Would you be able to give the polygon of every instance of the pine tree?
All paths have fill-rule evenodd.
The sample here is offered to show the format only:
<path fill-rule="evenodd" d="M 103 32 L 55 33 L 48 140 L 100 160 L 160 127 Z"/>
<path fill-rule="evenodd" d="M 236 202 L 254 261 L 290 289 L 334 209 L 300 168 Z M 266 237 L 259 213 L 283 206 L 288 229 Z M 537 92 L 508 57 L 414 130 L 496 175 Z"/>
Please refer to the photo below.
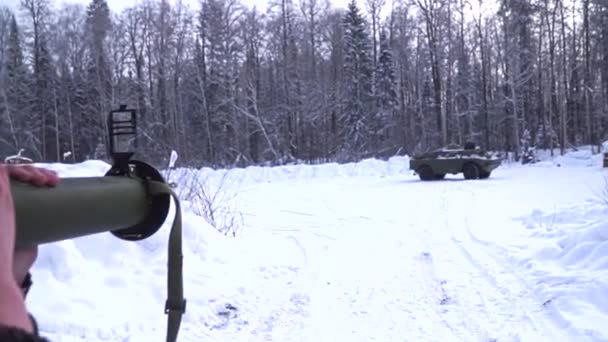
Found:
<path fill-rule="evenodd" d="M 376 113 L 373 124 L 374 130 L 375 150 L 381 147 L 383 142 L 388 138 L 389 126 L 393 118 L 392 115 L 397 106 L 397 98 L 395 72 L 390 44 L 385 30 L 383 28 L 380 33 L 379 42 L 379 55 L 376 74 Z"/>
<path fill-rule="evenodd" d="M 84 127 L 86 127 L 86 132 L 81 132 L 84 136 L 82 139 L 86 146 L 82 152 L 86 155 L 92 155 L 97 148 L 98 139 L 102 137 L 101 142 L 107 141 L 106 117 L 110 109 L 110 103 L 112 86 L 111 79 L 111 73 L 108 60 L 105 49 L 105 41 L 111 28 L 110 11 L 106 0 L 93 0 L 88 6 L 86 21 L 87 57 L 85 101 L 86 103 L 82 121 Z"/>
<path fill-rule="evenodd" d="M 370 41 L 365 21 L 357 5 L 355 0 L 351 0 L 348 5 L 348 10 L 343 20 L 344 30 L 344 76 L 345 88 L 344 105 L 345 127 L 346 131 L 344 148 L 349 150 L 356 155 L 366 151 L 369 134 L 368 130 L 369 112 L 373 105 L 372 98 L 372 65 Z"/>
<path fill-rule="evenodd" d="M 34 128 L 34 122 L 29 123 L 32 129 L 40 130 L 41 142 L 41 158 L 46 161 L 61 161 L 58 145 L 58 118 L 56 98 L 57 76 L 47 44 L 46 39 L 44 38 L 39 41 L 38 65 L 36 77 L 36 87 L 35 112 L 41 117 L 40 127 Z"/>
<path fill-rule="evenodd" d="M 390 110 L 394 109 L 397 104 L 397 96 L 396 85 L 395 70 L 392 53 L 389 40 L 387 38 L 386 30 L 382 30 L 380 34 L 380 47 L 378 64 L 377 79 L 378 106 L 383 109 Z"/>
<path fill-rule="evenodd" d="M 22 146 L 24 138 L 24 120 L 30 112 L 29 103 L 28 71 L 24 62 L 24 58 L 21 46 L 20 33 L 15 17 L 12 16 L 10 26 L 6 55 L 5 55 L 3 79 L 2 81 L 4 94 L 0 94 L 5 102 L 2 129 L 2 135 L 4 139 L 5 148 L 7 153 L 15 153 L 18 149 L 27 146 Z"/>
<path fill-rule="evenodd" d="M 23 53 L 22 53 L 19 29 L 14 14 L 11 19 L 10 26 L 9 36 L 8 41 L 8 46 L 6 54 L 5 64 L 6 76 L 10 79 L 15 79 L 19 75 L 25 72 L 25 68 L 23 58 Z"/>

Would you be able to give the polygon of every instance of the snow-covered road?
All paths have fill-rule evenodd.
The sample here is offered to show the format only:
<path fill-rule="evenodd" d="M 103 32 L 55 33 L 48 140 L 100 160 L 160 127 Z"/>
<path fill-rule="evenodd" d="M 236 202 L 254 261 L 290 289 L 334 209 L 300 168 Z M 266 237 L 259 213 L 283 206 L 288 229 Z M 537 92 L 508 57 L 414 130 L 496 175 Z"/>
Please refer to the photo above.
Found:
<path fill-rule="evenodd" d="M 268 328 L 265 335 L 277 340 L 317 341 L 321 340 L 378 341 L 569 341 L 576 340 L 577 332 L 571 332 L 554 316 L 524 277 L 475 235 L 480 230 L 484 236 L 501 229 L 518 230 L 517 224 L 511 220 L 513 201 L 535 202 L 533 192 L 537 193 L 537 206 L 524 208 L 529 210 L 557 205 L 556 198 L 547 198 L 546 188 L 552 180 L 539 177 L 536 190 L 533 184 L 521 184 L 534 178 L 519 179 L 516 172 L 498 172 L 494 178 L 487 181 L 463 181 L 457 175 L 446 181 L 427 183 L 405 177 L 339 179 L 267 184 L 248 191 L 248 224 L 244 238 L 255 237 L 269 254 L 274 254 L 268 262 L 285 263 L 286 255 L 273 247 L 281 244 L 291 246 L 293 258 L 289 263 L 298 267 L 298 271 L 288 275 L 289 287 L 276 287 L 286 297 L 302 299 L 296 303 L 302 315 L 285 315 L 272 324 L 283 327 L 278 331 Z M 286 302 L 276 301 L 278 311 L 286 307 Z M 510 183 L 518 183 L 506 195 Z M 546 170 L 536 170 L 540 177 Z"/>
<path fill-rule="evenodd" d="M 568 241 L 595 243 L 578 257 L 608 258 L 608 229 L 601 222 L 608 214 L 602 203 L 593 199 L 602 191 L 604 173 L 597 167 L 539 165 L 532 167 L 502 167 L 485 181 L 463 181 L 461 174 L 438 182 L 421 182 L 405 169 L 404 158 L 389 162 L 371 161 L 349 166 L 328 165 L 237 170 L 230 176 L 238 180 L 238 210 L 243 214 L 245 225 L 236 238 L 219 236 L 192 214 L 185 214 L 185 289 L 189 304 L 179 341 L 498 341 L 608 341 L 608 263 L 594 263 L 590 269 L 563 265 L 569 254 Z M 147 279 L 145 286 L 132 284 L 128 279 L 121 281 L 121 305 L 136 305 L 118 317 L 99 309 L 99 301 L 89 297 L 77 315 L 47 312 L 45 308 L 57 306 L 59 302 L 82 301 L 82 293 L 64 291 L 61 296 L 50 299 L 33 290 L 32 306 L 41 314 L 41 324 L 58 341 L 76 341 L 80 335 L 89 340 L 162 341 L 165 323 L 162 308 L 165 282 L 161 264 L 151 270 L 146 264 L 163 261 L 163 234 L 142 245 L 143 249 L 157 251 L 153 258 L 143 259 L 145 254 L 136 246 L 122 249 L 142 258 L 140 269 L 131 270 L 133 279 Z M 570 237 L 571 222 L 579 222 L 578 229 L 590 226 L 595 238 Z M 84 263 L 103 258 L 101 254 L 83 250 Z M 121 273 L 118 265 L 104 270 L 106 278 Z M 77 287 L 82 280 L 74 276 L 62 280 Z M 570 272 L 586 273 L 587 278 L 574 277 Z M 67 319 L 79 329 L 65 328 Z M 133 314 L 128 325 L 119 321 Z M 43 260 L 57 257 L 43 252 Z M 99 294 L 107 292 L 99 283 Z M 554 250 L 558 239 L 561 250 Z M 594 217 L 582 218 L 592 212 Z"/>

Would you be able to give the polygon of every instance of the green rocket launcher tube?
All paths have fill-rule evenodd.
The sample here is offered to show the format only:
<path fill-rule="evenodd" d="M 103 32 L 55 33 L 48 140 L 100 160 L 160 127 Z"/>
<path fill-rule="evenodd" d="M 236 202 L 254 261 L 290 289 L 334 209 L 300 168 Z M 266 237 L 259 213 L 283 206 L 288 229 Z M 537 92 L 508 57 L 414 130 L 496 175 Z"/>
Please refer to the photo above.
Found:
<path fill-rule="evenodd" d="M 109 231 L 114 235 L 122 239 L 134 241 L 145 239 L 159 230 L 167 217 L 171 198 L 168 193 L 151 194 L 150 183 L 154 181 L 165 184 L 158 172 L 145 164 L 138 162 L 139 169 L 146 168 L 146 172 L 151 173 L 147 177 L 134 175 L 122 176 L 109 175 L 102 177 L 63 178 L 55 187 L 39 187 L 16 181 L 11 181 L 12 194 L 15 202 L 17 232 L 16 245 L 20 247 L 60 241 Z"/>
<path fill-rule="evenodd" d="M 109 137 L 109 151 L 114 163 L 106 175 L 99 177 L 62 178 L 55 187 L 38 187 L 11 179 L 11 188 L 16 214 L 16 247 L 33 246 L 107 232 L 123 240 L 136 241 L 148 238 L 159 230 L 166 221 L 172 198 L 175 205 L 175 215 L 169 236 L 168 249 L 168 261 L 167 298 L 164 311 L 168 316 L 166 342 L 176 342 L 182 317 L 185 312 L 186 304 L 183 294 L 181 213 L 180 202 L 171 188 L 165 181 L 159 171 L 144 162 L 130 159 L 135 154 L 127 149 L 136 144 L 136 120 L 135 111 L 122 106 L 118 110 L 112 111 L 108 117 Z"/>
<path fill-rule="evenodd" d="M 55 187 L 41 189 L 17 182 L 11 183 L 16 212 L 18 229 L 16 242 L 17 246 L 36 245 L 70 239 L 108 231 L 117 230 L 126 226 L 133 226 L 142 221 L 148 215 L 146 194 L 144 186 L 138 180 L 120 177 L 100 177 L 96 178 L 72 178 L 62 179 L 60 184 Z"/>

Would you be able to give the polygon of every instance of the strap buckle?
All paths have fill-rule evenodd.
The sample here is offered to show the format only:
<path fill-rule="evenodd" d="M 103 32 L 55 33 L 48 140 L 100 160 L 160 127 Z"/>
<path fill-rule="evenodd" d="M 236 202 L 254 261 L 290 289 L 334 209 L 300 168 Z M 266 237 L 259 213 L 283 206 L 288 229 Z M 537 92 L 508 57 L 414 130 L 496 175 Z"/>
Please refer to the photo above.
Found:
<path fill-rule="evenodd" d="M 182 314 L 184 314 L 186 310 L 186 299 L 182 299 L 180 304 L 175 303 L 175 301 L 171 302 L 170 300 L 166 300 L 165 307 L 164 312 L 165 310 L 165 314 L 168 314 L 172 312 L 178 312 Z"/>

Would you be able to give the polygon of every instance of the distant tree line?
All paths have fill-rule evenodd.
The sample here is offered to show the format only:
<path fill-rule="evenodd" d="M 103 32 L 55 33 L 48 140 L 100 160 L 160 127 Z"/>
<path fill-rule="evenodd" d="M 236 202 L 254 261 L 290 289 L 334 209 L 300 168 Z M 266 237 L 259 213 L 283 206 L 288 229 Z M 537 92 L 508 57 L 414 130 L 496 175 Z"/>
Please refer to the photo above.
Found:
<path fill-rule="evenodd" d="M 144 159 L 164 164 L 172 148 L 179 153 L 181 162 L 193 166 L 236 166 L 300 162 L 348 161 L 412 153 L 470 141 L 484 148 L 519 153 L 531 146 L 563 149 L 572 145 L 599 144 L 608 134 L 608 0 L 499 0 L 491 13 L 478 11 L 489 0 L 395 0 L 389 9 L 383 0 L 352 0 L 346 9 L 335 9 L 323 0 L 270 0 L 267 10 L 248 9 L 236 0 L 202 0 L 197 8 L 161 0 L 146 0 L 117 14 L 103 0 L 92 0 L 88 5 L 70 4 L 55 5 L 46 0 L 22 0 L 16 12 L 0 7 L 0 153 L 4 156 L 25 148 L 25 154 L 35 160 L 76 162 L 92 158 L 106 159 L 107 113 L 121 104 L 137 109 L 140 128 L 139 150 Z"/>

